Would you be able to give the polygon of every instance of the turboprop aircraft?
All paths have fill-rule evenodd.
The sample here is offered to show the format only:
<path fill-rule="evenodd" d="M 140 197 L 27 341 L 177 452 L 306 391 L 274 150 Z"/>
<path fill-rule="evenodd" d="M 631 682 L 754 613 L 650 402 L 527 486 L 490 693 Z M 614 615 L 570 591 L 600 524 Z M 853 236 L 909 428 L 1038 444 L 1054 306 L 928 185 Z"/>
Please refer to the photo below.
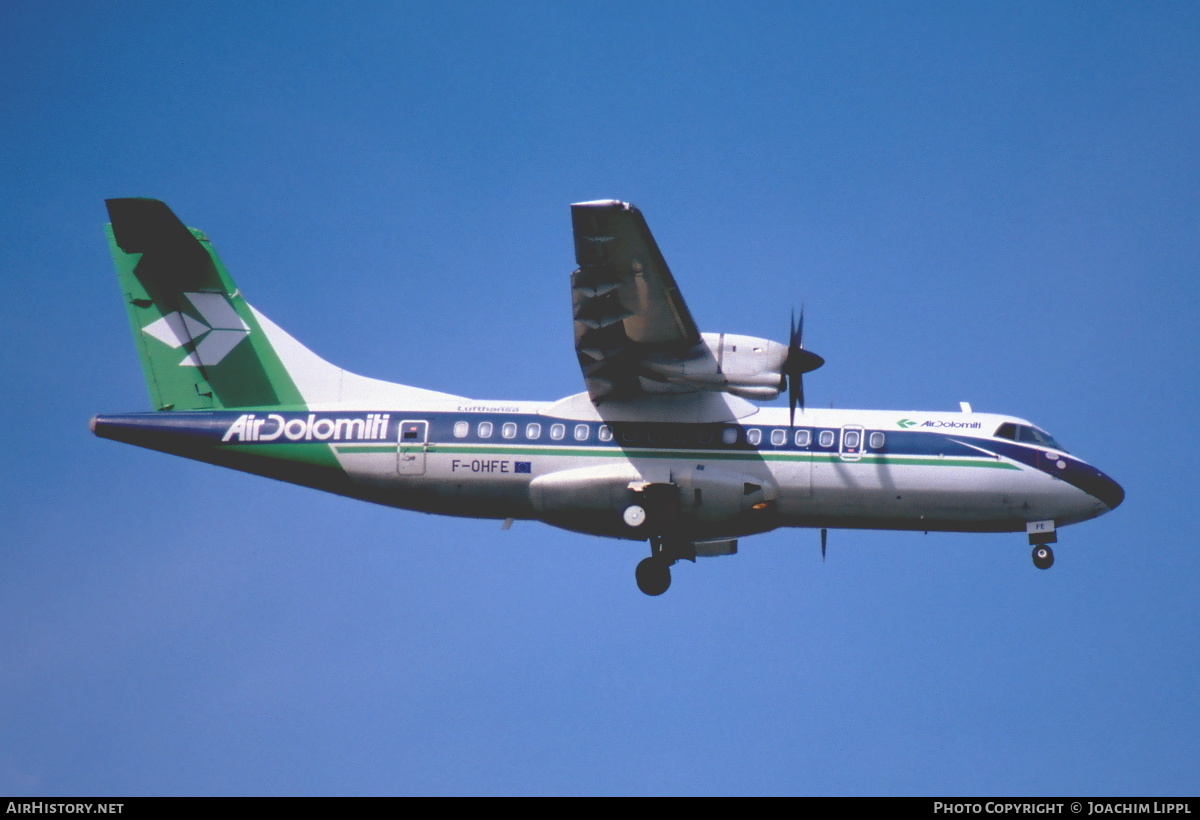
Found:
<path fill-rule="evenodd" d="M 667 591 L 674 562 L 736 553 L 738 538 L 783 527 L 819 528 L 823 558 L 828 528 L 1027 533 L 1037 568 L 1050 568 L 1058 527 L 1097 517 L 1121 504 L 1125 492 L 1112 478 L 1062 449 L 1051 435 L 1022 418 L 975 412 L 964 402 L 959 413 L 805 408 L 802 376 L 824 363 L 803 345 L 803 311 L 785 343 L 726 333 L 701 333 L 641 213 L 629 203 L 604 200 L 571 205 L 577 268 L 571 277 L 575 348 L 587 390 L 557 401 L 477 400 L 354 375 L 319 358 L 246 302 L 203 232 L 187 228 L 160 200 L 109 199 L 107 235 L 154 411 L 93 417 L 90 428 L 98 436 L 386 505 L 422 512 L 503 520 L 534 519 L 571 531 L 648 542 L 650 553 L 636 568 L 637 587 L 650 596 Z M 761 408 L 751 402 L 775 400 L 786 389 L 789 407 Z"/>

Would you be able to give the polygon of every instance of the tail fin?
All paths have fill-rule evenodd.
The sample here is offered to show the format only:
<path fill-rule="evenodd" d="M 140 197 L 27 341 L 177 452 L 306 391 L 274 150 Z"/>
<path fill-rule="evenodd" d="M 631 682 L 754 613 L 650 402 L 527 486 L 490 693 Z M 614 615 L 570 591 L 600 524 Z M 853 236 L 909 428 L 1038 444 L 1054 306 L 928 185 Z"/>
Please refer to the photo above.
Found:
<path fill-rule="evenodd" d="M 127 198 L 106 200 L 111 222 L 106 231 L 151 399 L 156 410 L 207 410 L 238 407 L 304 407 L 302 396 L 251 308 L 242 296 L 203 232 L 186 227 L 164 203 L 155 199 Z"/>

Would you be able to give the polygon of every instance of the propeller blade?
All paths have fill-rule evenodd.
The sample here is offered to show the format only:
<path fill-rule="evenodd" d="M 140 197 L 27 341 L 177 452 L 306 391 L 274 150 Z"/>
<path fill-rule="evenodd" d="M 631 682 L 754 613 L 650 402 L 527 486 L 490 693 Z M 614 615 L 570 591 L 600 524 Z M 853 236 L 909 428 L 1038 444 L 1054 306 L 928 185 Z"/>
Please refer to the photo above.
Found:
<path fill-rule="evenodd" d="M 823 528 L 821 530 L 821 551 L 822 561 L 824 562 L 826 557 L 827 537 L 827 529 Z"/>
<path fill-rule="evenodd" d="M 789 344 L 783 368 L 783 378 L 787 381 L 790 416 L 790 425 L 794 427 L 795 408 L 799 406 L 802 412 L 805 408 L 803 382 L 802 378 L 804 373 L 810 372 L 824 365 L 824 359 L 818 355 L 804 349 L 803 344 L 803 331 L 805 310 L 803 304 L 798 323 L 793 308 L 789 322 Z"/>
<path fill-rule="evenodd" d="M 803 406 L 802 393 L 802 377 L 793 375 L 787 376 L 788 384 L 788 396 L 790 415 L 789 426 L 794 428 L 794 422 L 795 410 L 798 403 Z"/>

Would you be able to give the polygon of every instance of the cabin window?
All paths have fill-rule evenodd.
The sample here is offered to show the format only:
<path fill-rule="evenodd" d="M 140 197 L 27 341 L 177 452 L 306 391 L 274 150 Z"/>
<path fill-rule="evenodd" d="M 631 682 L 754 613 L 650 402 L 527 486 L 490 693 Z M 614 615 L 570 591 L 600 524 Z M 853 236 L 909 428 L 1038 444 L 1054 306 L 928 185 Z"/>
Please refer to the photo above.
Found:
<path fill-rule="evenodd" d="M 506 439 L 511 439 L 516 437 L 517 433 L 517 423 L 509 422 L 503 424 L 501 431 L 502 437 Z"/>
<path fill-rule="evenodd" d="M 565 426 L 562 424 L 553 424 L 550 429 L 550 437 L 554 440 L 562 440 L 565 434 Z"/>
<path fill-rule="evenodd" d="M 578 441 L 584 441 L 588 439 L 590 432 L 589 426 L 585 424 L 577 424 L 574 429 L 574 438 Z"/>
<path fill-rule="evenodd" d="M 872 449 L 879 450 L 883 449 L 885 444 L 886 438 L 884 433 L 879 431 L 870 433 L 868 441 L 869 445 Z"/>
<path fill-rule="evenodd" d="M 526 426 L 525 435 L 527 439 L 535 440 L 541 437 L 541 425 L 538 423 L 531 423 Z"/>
<path fill-rule="evenodd" d="M 622 425 L 619 432 L 621 441 L 625 443 L 632 444 L 636 442 L 637 436 L 637 427 L 634 425 Z"/>
<path fill-rule="evenodd" d="M 835 436 L 833 431 L 825 430 L 820 432 L 818 439 L 819 445 L 826 448 L 832 447 L 834 444 Z"/>
<path fill-rule="evenodd" d="M 808 447 L 811 442 L 811 432 L 808 430 L 797 430 L 794 436 L 794 442 L 797 447 Z"/>
<path fill-rule="evenodd" d="M 687 442 L 689 437 L 687 428 L 681 425 L 679 425 L 672 428 L 672 442 L 676 444 L 683 444 Z"/>
<path fill-rule="evenodd" d="M 465 438 L 469 432 L 469 423 L 465 421 L 459 421 L 454 424 L 453 431 L 454 438 Z"/>
<path fill-rule="evenodd" d="M 747 442 L 752 446 L 758 447 L 762 440 L 762 431 L 757 428 L 752 428 L 747 431 Z"/>
<path fill-rule="evenodd" d="M 774 429 L 771 434 L 771 444 L 774 446 L 782 446 L 786 443 L 787 437 L 787 432 L 782 429 Z"/>
<path fill-rule="evenodd" d="M 736 443 L 738 439 L 738 432 L 737 428 L 731 427 L 725 427 L 722 432 L 722 441 L 726 444 L 732 445 Z"/>
<path fill-rule="evenodd" d="M 861 432 L 857 430 L 848 430 L 843 432 L 843 448 L 850 450 L 856 450 L 859 446 L 861 442 Z"/>
<path fill-rule="evenodd" d="M 662 431 L 656 427 L 652 426 L 647 428 L 646 433 L 646 438 L 649 443 L 654 444 L 659 444 L 662 440 Z"/>
<path fill-rule="evenodd" d="M 698 440 L 700 444 L 711 444 L 713 440 L 713 432 L 711 428 L 701 428 L 698 434 Z"/>
<path fill-rule="evenodd" d="M 493 424 L 490 422 L 480 422 L 477 428 L 477 433 L 480 438 L 490 438 L 493 432 Z"/>
<path fill-rule="evenodd" d="M 601 425 L 598 430 L 598 437 L 601 442 L 607 442 L 613 440 L 613 434 L 611 428 L 607 425 Z"/>

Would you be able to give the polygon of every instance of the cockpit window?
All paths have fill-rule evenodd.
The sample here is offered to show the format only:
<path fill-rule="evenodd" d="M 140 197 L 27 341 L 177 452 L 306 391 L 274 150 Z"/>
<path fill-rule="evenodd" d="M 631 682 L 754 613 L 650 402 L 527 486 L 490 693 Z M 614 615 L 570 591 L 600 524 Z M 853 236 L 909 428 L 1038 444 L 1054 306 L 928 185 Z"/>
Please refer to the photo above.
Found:
<path fill-rule="evenodd" d="M 1021 436 L 1020 440 L 1061 450 L 1062 448 L 1051 435 L 1038 428 L 1029 426 L 1020 426 L 1018 429 Z"/>
<path fill-rule="evenodd" d="M 996 437 L 1065 451 L 1050 434 L 1038 428 L 1026 425 L 1018 425 L 1011 423 L 1002 423 L 993 435 Z"/>

